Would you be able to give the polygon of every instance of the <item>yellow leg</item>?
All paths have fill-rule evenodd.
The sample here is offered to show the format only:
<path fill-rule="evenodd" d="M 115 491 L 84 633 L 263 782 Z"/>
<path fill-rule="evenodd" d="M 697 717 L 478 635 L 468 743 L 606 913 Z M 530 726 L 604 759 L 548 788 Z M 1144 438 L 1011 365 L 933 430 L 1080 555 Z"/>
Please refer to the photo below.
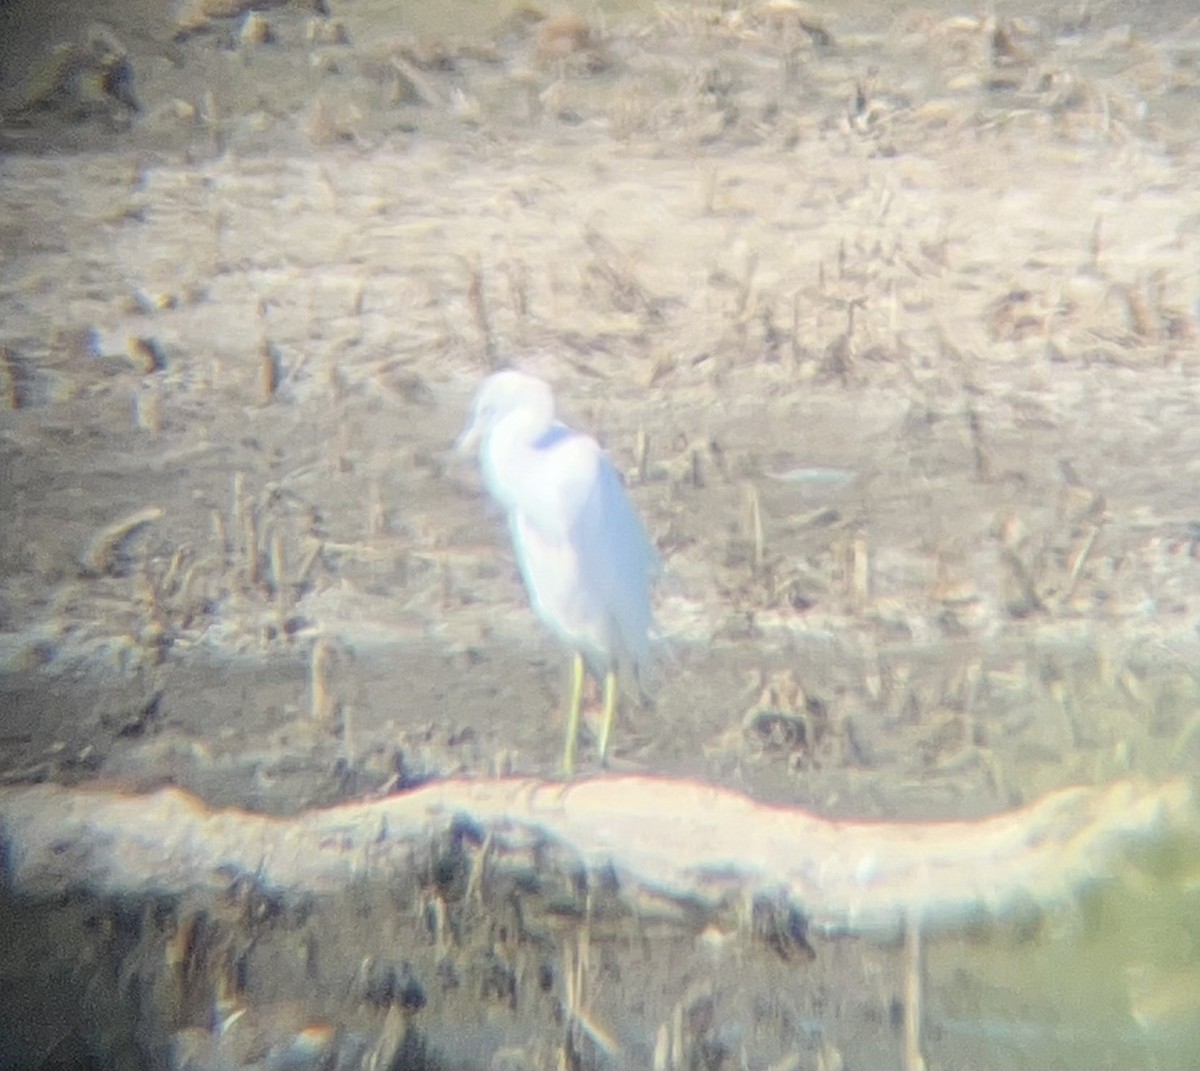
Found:
<path fill-rule="evenodd" d="M 599 744 L 599 759 L 602 766 L 606 763 L 607 750 L 615 718 L 617 695 L 617 679 L 615 671 L 610 668 L 606 674 L 604 686 L 604 702 L 603 719 Z"/>
<path fill-rule="evenodd" d="M 576 653 L 573 662 L 572 682 L 567 723 L 567 734 L 563 762 L 563 771 L 565 776 L 569 777 L 573 776 L 576 755 L 585 673 L 584 661 L 581 654 Z"/>

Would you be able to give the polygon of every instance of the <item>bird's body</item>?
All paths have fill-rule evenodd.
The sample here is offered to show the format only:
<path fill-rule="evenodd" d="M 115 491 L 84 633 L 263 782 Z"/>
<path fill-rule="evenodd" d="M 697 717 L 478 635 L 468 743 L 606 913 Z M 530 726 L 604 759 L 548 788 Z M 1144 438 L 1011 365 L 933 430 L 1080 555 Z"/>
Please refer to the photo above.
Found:
<path fill-rule="evenodd" d="M 577 655 L 565 765 L 573 766 L 582 680 L 582 662 L 605 684 L 605 722 L 599 747 L 603 759 L 615 704 L 616 671 L 619 665 L 637 666 L 646 656 L 651 625 L 650 590 L 657 567 L 657 555 L 614 467 L 594 439 L 573 431 L 555 419 L 553 397 L 547 384 L 533 377 L 510 371 L 491 375 L 480 388 L 472 407 L 471 420 L 459 443 L 467 448 L 477 442 L 485 485 L 507 514 L 516 556 L 533 608 L 551 631 Z"/>

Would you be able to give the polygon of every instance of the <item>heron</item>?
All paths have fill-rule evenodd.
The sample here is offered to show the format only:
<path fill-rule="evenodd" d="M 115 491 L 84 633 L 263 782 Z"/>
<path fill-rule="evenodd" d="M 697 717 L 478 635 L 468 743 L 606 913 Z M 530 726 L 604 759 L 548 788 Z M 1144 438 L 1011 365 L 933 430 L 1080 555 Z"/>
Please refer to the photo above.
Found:
<path fill-rule="evenodd" d="M 489 376 L 478 389 L 457 447 L 466 453 L 477 450 L 485 487 L 506 513 L 515 555 L 532 608 L 548 629 L 573 653 L 563 770 L 568 777 L 574 770 L 586 671 L 603 684 L 603 719 L 598 744 L 599 762 L 605 763 L 617 705 L 618 670 L 626 666 L 635 673 L 646 658 L 652 624 L 651 588 L 658 571 L 658 556 L 612 462 L 593 438 L 573 430 L 556 419 L 553 392 L 544 380 L 509 369 Z"/>

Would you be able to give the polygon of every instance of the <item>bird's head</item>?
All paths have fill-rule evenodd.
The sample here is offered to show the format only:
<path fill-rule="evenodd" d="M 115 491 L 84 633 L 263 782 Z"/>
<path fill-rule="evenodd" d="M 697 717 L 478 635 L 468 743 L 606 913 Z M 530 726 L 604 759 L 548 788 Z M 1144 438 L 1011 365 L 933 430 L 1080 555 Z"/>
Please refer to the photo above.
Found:
<path fill-rule="evenodd" d="M 474 452 L 501 421 L 517 413 L 527 418 L 530 423 L 548 427 L 554 420 L 554 400 L 549 384 L 533 376 L 513 370 L 506 370 L 489 376 L 479 388 L 472 404 L 469 421 L 457 440 L 456 449 L 462 453 Z"/>

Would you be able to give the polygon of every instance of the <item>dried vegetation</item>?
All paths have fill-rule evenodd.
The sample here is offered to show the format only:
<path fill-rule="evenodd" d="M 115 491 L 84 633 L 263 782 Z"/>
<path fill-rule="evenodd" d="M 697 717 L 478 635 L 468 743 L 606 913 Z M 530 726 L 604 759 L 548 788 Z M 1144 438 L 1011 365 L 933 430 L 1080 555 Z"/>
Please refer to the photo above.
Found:
<path fill-rule="evenodd" d="M 159 38 L 101 25 L 47 50 L 46 64 L 0 98 L 0 453 L 6 522 L 0 529 L 0 639 L 9 727 L 1 757 L 5 781 L 168 780 L 215 802 L 286 812 L 447 776 L 552 769 L 558 658 L 523 605 L 499 525 L 480 526 L 474 474 L 448 453 L 477 377 L 511 360 L 553 379 L 573 422 L 597 431 L 624 472 L 666 562 L 652 707 L 625 712 L 618 765 L 744 787 L 756 797 L 854 817 L 981 818 L 1070 785 L 1164 779 L 1193 769 L 1200 746 L 1200 680 L 1196 674 L 1200 396 L 1196 392 L 1200 51 L 1194 21 L 1155 35 L 1100 11 L 1003 18 L 903 10 L 871 30 L 792 2 L 668 5 L 606 21 L 522 9 L 484 33 L 400 33 L 370 3 L 316 10 L 193 0 Z M 947 1020 L 963 977 L 909 933 L 908 976 L 883 952 L 823 944 L 810 967 L 803 925 L 785 902 L 755 906 L 744 927 L 671 925 L 662 964 L 633 960 L 648 937 L 631 922 L 591 931 L 603 874 L 562 891 L 559 930 L 522 927 L 523 884 L 487 896 L 452 850 L 419 890 L 369 904 L 361 928 L 439 949 L 419 971 L 382 953 L 353 966 L 283 949 L 309 922 L 255 890 L 226 909 L 164 907 L 95 924 L 126 992 L 143 976 L 121 941 L 176 957 L 160 1038 L 175 1032 L 180 1066 L 310 1059 L 311 1065 L 436 1066 L 413 1023 L 482 1008 L 504 1037 L 473 1035 L 465 1065 L 677 1068 L 895 1063 L 894 1018 L 907 1030 L 906 1063 L 922 1059 L 914 976 L 933 974 L 923 1014 Z M 1103 998 L 1153 1034 L 1049 1038 L 1043 1063 L 1170 1056 L 1191 1005 L 1161 997 L 1183 969 L 1148 952 Z M 361 975 L 354 1028 L 323 1033 L 298 1011 L 296 1041 L 269 1040 L 250 1022 L 261 1003 L 283 1024 L 285 960 L 314 982 Z M 945 1035 L 942 1063 L 986 1067 L 986 1055 Z M 630 991 L 662 993 L 630 1012 Z"/>

